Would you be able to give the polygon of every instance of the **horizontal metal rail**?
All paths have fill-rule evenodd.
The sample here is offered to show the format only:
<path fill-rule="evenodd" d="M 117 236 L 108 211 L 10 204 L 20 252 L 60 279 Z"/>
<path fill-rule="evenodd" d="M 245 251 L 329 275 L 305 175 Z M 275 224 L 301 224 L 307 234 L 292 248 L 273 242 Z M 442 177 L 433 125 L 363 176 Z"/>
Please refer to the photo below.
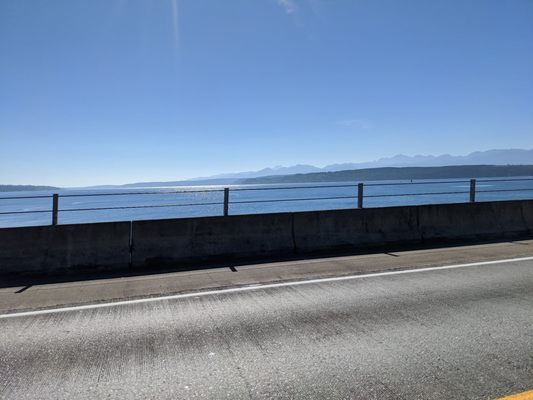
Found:
<path fill-rule="evenodd" d="M 225 203 L 219 202 L 213 202 L 211 203 L 200 203 L 178 204 L 151 205 L 131 206 L 104 207 L 87 208 L 65 209 L 58 209 L 59 212 L 84 211 L 95 211 L 110 210 L 133 209 L 155 208 L 176 207 L 196 206 L 217 205 L 222 205 Z"/>
<path fill-rule="evenodd" d="M 449 184 L 464 183 L 468 183 L 471 181 L 467 180 L 455 180 L 451 181 L 431 181 L 409 182 L 401 182 L 379 183 L 366 183 L 365 186 L 391 186 L 412 185 L 416 185 L 437 184 Z"/>
<path fill-rule="evenodd" d="M 533 188 L 518 188 L 516 189 L 502 189 L 484 190 L 477 190 L 478 193 L 482 193 L 501 192 L 518 192 L 529 191 L 533 191 Z"/>
<path fill-rule="evenodd" d="M 112 196 L 145 195 L 159 195 L 176 194 L 199 193 L 204 193 L 225 192 L 223 187 L 218 189 L 186 190 L 177 190 L 160 192 L 154 191 L 125 192 L 117 193 L 98 193 L 62 194 L 61 197 L 89 197 Z M 356 182 L 351 184 L 321 185 L 289 186 L 263 187 L 239 188 L 232 188 L 231 192 L 244 191 L 284 190 L 315 189 L 320 189 L 350 187 L 358 187 Z M 381 183 L 365 183 L 364 186 L 390 186 L 413 185 L 440 184 L 444 185 L 448 184 L 465 183 L 471 182 L 468 180 L 440 180 L 438 181 L 387 182 Z M 533 178 L 516 178 L 514 179 L 480 179 L 476 181 L 479 183 L 525 181 L 533 181 Z M 25 199 L 50 198 L 53 195 L 37 195 L 35 196 L 18 196 L 0 197 L 0 200 Z"/>
<path fill-rule="evenodd" d="M 50 213 L 53 211 L 50 209 L 48 210 L 41 210 L 23 211 L 16 211 L 4 212 L 0 212 L 0 215 L 20 214 L 24 214 L 41 213 Z"/>
<path fill-rule="evenodd" d="M 38 195 L 36 196 L 20 196 L 4 197 L 0 197 L 0 200 L 23 199 L 28 199 L 47 198 L 51 198 L 54 196 L 50 195 Z"/>
<path fill-rule="evenodd" d="M 479 182 L 484 182 L 482 183 L 491 182 L 504 182 L 523 181 L 533 181 L 533 178 L 516 178 L 514 179 L 480 179 L 476 181 Z"/>
<path fill-rule="evenodd" d="M 232 192 L 243 191 L 253 191 L 276 190 L 286 190 L 309 189 L 334 188 L 353 187 L 357 187 L 357 183 L 355 184 L 350 184 L 328 185 L 323 185 L 301 186 L 292 186 L 270 187 L 265 187 L 243 188 L 237 188 L 231 189 Z"/>
<path fill-rule="evenodd" d="M 79 194 L 66 194 L 60 196 L 62 197 L 89 197 L 112 196 L 137 195 L 157 195 L 178 194 L 195 193 L 218 192 L 223 192 L 225 189 L 208 189 L 204 190 L 180 190 L 176 191 L 154 192 L 134 192 L 112 193 L 101 193 Z"/>
<path fill-rule="evenodd" d="M 514 179 L 501 179 L 420 181 L 371 183 L 329 184 L 317 184 L 297 186 L 293 186 L 218 188 L 214 189 L 157 191 L 142 191 L 111 193 L 77 193 L 27 196 L 0 197 L 0 200 L 39 199 L 53 199 L 52 209 L 41 210 L 1 211 L 0 215 L 34 214 L 41 213 L 52 213 L 52 225 L 58 224 L 58 214 L 64 212 L 81 212 L 117 210 L 150 209 L 184 207 L 223 206 L 223 215 L 229 215 L 229 206 L 247 204 L 297 202 L 336 200 L 354 200 L 354 207 L 363 208 L 363 198 L 384 198 L 453 195 L 462 195 L 469 194 L 469 202 L 476 202 L 476 194 L 482 193 L 517 192 L 532 192 L 533 188 L 520 187 L 516 188 L 488 189 L 476 189 L 476 183 L 520 182 L 533 181 L 533 178 L 516 178 Z M 59 208 L 59 198 L 119 196 L 154 195 L 195 194 L 198 193 L 223 193 L 221 201 L 161 204 L 130 205 L 102 207 Z M 230 192 L 259 191 L 297 190 L 310 189 L 330 189 L 332 188 L 354 188 L 353 195 L 301 197 L 262 199 L 242 199 L 230 200 Z M 460 183 L 469 183 L 469 190 L 453 190 L 433 192 L 386 193 L 364 194 L 364 187 L 423 185 L 438 185 L 447 186 Z"/>
<path fill-rule="evenodd" d="M 298 186 L 257 187 L 255 188 L 236 188 L 231 190 L 232 192 L 239 191 L 245 191 L 278 190 L 284 190 L 307 189 L 337 188 L 350 187 L 356 187 L 359 185 L 356 183 L 352 184 L 326 185 Z M 456 180 L 454 181 L 435 181 L 411 182 L 369 183 L 363 184 L 366 186 L 389 186 L 412 185 L 439 184 L 469 183 L 469 180 Z"/>
<path fill-rule="evenodd" d="M 354 199 L 358 196 L 339 196 L 337 197 L 327 197 L 305 198 L 301 198 L 279 199 L 274 199 L 258 200 L 236 201 L 231 201 L 230 204 L 249 204 L 258 203 L 279 202 L 283 202 L 306 201 L 326 200 L 347 199 Z"/>
<path fill-rule="evenodd" d="M 366 196 L 363 197 L 368 198 L 390 197 L 396 197 L 417 196 L 439 195 L 461 194 L 467 194 L 471 192 L 467 191 L 450 191 L 448 192 L 435 192 L 413 193 L 391 194 L 364 195 Z"/>

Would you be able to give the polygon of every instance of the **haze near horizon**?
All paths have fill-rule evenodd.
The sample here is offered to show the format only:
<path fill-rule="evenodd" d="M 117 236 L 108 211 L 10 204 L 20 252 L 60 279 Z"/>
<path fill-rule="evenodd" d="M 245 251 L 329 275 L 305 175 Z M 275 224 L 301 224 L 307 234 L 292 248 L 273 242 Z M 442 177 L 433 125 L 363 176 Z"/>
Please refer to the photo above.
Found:
<path fill-rule="evenodd" d="M 252 171 L 275 165 L 361 163 L 399 154 L 466 154 L 483 149 L 533 148 L 533 5 L 531 1 L 383 1 L 267 0 L 255 2 L 174 0 L 151 2 L 128 0 L 96 0 L 86 3 L 64 0 L 23 2 L 8 0 L 0 2 L 0 53 L 6 62 L 0 64 L 0 184 L 28 184 L 74 186 L 185 179 L 241 171 Z"/>

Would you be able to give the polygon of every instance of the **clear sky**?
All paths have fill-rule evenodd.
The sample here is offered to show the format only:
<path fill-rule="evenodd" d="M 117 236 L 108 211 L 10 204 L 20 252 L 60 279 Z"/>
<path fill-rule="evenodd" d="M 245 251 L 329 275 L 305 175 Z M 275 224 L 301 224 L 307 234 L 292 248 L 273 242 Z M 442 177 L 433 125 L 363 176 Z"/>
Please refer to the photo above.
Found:
<path fill-rule="evenodd" d="M 330 163 L 367 161 L 396 154 L 460 154 L 495 148 L 533 148 L 533 0 L 165 0 L 1 0 L 0 5 L 0 184 L 44 184 L 74 186 L 154 180 L 171 180 L 280 165 L 304 163 L 322 166 Z"/>

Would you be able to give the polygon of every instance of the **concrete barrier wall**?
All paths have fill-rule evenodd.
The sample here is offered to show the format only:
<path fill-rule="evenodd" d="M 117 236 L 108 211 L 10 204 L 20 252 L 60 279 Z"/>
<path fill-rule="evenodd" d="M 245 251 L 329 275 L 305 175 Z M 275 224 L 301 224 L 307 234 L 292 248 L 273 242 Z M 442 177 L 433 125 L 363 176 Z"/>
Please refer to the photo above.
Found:
<path fill-rule="evenodd" d="M 360 249 L 398 243 L 424 243 L 447 240 L 474 239 L 490 239 L 533 235 L 533 201 L 529 201 L 512 201 L 432 205 L 377 208 L 358 210 L 342 210 L 295 214 L 295 235 L 296 249 L 302 253 L 339 248 Z"/>
<path fill-rule="evenodd" d="M 133 223 L 133 251 L 132 255 L 133 267 L 147 267 L 184 262 L 194 262 L 227 260 L 248 257 L 261 257 L 274 254 L 289 254 L 293 252 L 292 227 L 292 213 L 278 213 L 276 214 L 244 215 L 240 216 L 191 218 L 153 221 L 137 221 Z"/>
<path fill-rule="evenodd" d="M 104 223 L 8 228 L 0 229 L 0 275 L 6 275 L 18 273 L 48 274 L 69 271 L 90 270 L 98 268 L 115 269 L 128 268 L 130 259 L 129 244 L 130 222 L 118 222 L 116 223 Z"/>
<path fill-rule="evenodd" d="M 417 242 L 421 239 L 416 223 L 418 207 L 391 207 L 389 208 L 376 208 L 357 210 L 344 210 L 304 213 L 294 214 L 295 247 L 296 253 L 310 253 L 318 251 L 341 249 L 360 249 L 385 245 L 389 243 L 408 242 Z"/>
<path fill-rule="evenodd" d="M 421 207 L 417 210 L 418 218 L 418 230 L 423 240 L 442 239 L 458 237 L 463 238 L 486 238 L 509 237 L 520 235 L 528 235 L 533 233 L 533 201 L 506 201 L 502 202 L 484 202 L 472 204 L 451 204 L 446 207 L 431 205 Z"/>
<path fill-rule="evenodd" d="M 0 274 L 21 273 L 43 273 L 99 268 L 114 270 L 125 268 L 155 268 L 161 266 L 230 261 L 245 259 L 307 254 L 339 250 L 360 250 L 394 244 L 414 244 L 445 240 L 509 238 L 533 235 L 533 200 L 412 206 L 306 212 L 140 221 L 132 222 L 133 249 L 130 254 L 130 222 L 125 222 L 0 229 Z"/>

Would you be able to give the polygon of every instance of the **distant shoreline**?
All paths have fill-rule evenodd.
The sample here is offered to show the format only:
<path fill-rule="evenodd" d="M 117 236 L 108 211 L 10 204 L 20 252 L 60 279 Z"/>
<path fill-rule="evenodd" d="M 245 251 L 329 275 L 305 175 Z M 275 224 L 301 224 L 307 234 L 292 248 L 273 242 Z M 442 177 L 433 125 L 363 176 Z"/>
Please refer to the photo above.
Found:
<path fill-rule="evenodd" d="M 458 166 L 421 167 L 384 167 L 313 173 L 268 176 L 252 178 L 230 179 L 212 179 L 189 181 L 147 182 L 143 182 L 120 185 L 109 185 L 69 188 L 63 188 L 51 186 L 25 185 L 0 185 L 0 192 L 37 191 L 71 189 L 92 190 L 103 189 L 101 190 L 139 188 L 159 188 L 179 186 L 236 185 L 316 183 L 339 182 L 353 182 L 391 180 L 412 180 L 490 178 L 527 177 L 533 177 L 533 165 L 460 165 Z"/>
<path fill-rule="evenodd" d="M 332 182 L 359 181 L 394 180 L 449 179 L 488 178 L 520 177 L 521 176 L 533 176 L 533 165 L 465 165 L 461 166 L 423 167 L 386 167 L 327 172 L 261 177 L 244 179 L 239 182 L 240 184 L 305 183 Z"/>
<path fill-rule="evenodd" d="M 62 188 L 50 186 L 46 186 L 24 185 L 0 185 L 0 192 L 9 192 L 30 191 L 52 190 L 58 190 Z"/>

